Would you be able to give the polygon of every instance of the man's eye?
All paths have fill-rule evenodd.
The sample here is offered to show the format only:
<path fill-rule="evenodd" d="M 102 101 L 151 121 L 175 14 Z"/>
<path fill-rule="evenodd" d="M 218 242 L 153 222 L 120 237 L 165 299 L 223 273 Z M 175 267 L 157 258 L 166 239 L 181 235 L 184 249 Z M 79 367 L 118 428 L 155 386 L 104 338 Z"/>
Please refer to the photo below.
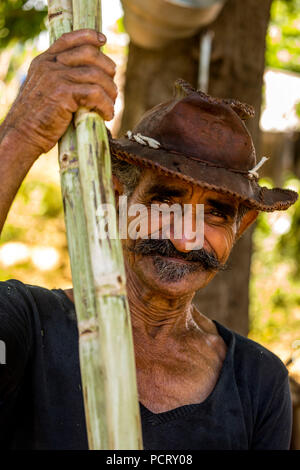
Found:
<path fill-rule="evenodd" d="M 167 203 L 165 204 L 170 204 L 172 202 L 171 199 L 172 198 L 166 197 L 154 197 L 151 202 L 155 202 L 160 204 Z"/>
<path fill-rule="evenodd" d="M 216 217 L 226 219 L 226 218 L 225 214 L 217 210 L 213 209 L 208 213 Z"/>

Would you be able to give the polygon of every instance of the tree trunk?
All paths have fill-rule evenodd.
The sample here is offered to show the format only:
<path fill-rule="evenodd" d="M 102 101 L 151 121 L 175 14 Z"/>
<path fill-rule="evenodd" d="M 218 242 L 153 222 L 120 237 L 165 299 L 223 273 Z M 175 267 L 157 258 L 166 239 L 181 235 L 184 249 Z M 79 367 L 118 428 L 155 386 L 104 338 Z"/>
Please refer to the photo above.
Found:
<path fill-rule="evenodd" d="M 253 105 L 256 111 L 256 118 L 247 123 L 257 149 L 259 158 L 259 124 L 264 66 L 265 39 L 269 16 L 271 0 L 228 0 L 216 21 L 208 28 L 214 32 L 210 72 L 209 93 L 215 96 L 236 98 Z M 125 108 L 120 133 L 132 128 L 146 110 L 172 96 L 172 86 L 175 79 L 182 78 L 197 86 L 199 51 L 199 36 L 188 39 L 175 41 L 164 50 L 152 51 L 142 49 L 131 43 L 129 49 L 125 89 Z M 253 228 L 236 244 L 230 258 L 231 269 L 220 274 L 204 289 L 196 293 L 195 302 L 199 309 L 208 316 L 245 335 L 248 331 L 248 288 L 250 272 Z"/>
<path fill-rule="evenodd" d="M 154 51 L 141 48 L 130 42 L 129 48 L 124 95 L 124 110 L 123 114 L 120 134 L 124 134 L 127 130 L 132 129 L 143 114 L 149 109 L 159 103 L 168 100 L 173 94 L 173 83 L 177 78 L 181 78 L 196 86 L 197 82 L 199 50 L 199 36 L 183 40 L 177 40 L 172 42 L 172 47 Z"/>

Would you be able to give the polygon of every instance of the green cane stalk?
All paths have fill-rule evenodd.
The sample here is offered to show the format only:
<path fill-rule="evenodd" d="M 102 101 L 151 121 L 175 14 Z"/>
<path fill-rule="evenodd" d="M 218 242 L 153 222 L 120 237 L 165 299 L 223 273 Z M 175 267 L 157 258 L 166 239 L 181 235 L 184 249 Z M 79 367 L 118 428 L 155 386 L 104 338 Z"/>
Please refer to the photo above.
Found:
<path fill-rule="evenodd" d="M 135 366 L 130 317 L 126 291 L 126 283 L 121 241 L 113 235 L 117 220 L 108 220 L 108 215 L 103 210 L 103 204 L 115 204 L 112 183 L 111 164 L 107 132 L 103 121 L 98 114 L 81 108 L 59 144 L 59 159 L 66 226 L 79 335 L 80 364 L 88 439 L 90 449 L 142 449 L 141 429 L 137 393 Z M 73 7 L 70 0 L 48 0 L 49 10 L 49 26 L 51 42 L 73 29 L 90 28 L 101 31 L 101 2 L 97 0 L 73 0 Z M 108 224 L 110 228 L 107 237 L 103 236 L 103 227 Z"/>

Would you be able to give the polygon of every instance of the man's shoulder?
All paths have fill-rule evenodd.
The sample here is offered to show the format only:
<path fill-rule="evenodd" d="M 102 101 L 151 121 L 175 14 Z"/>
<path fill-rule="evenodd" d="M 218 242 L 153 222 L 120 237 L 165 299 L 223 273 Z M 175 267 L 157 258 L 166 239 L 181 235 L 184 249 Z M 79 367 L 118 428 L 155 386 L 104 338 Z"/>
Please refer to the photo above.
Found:
<path fill-rule="evenodd" d="M 274 353 L 259 343 L 249 338 L 247 338 L 235 332 L 236 342 L 236 353 L 238 357 L 244 355 L 251 363 L 254 366 L 266 368 L 280 372 L 285 376 L 286 376 L 288 372 L 286 367 L 280 358 Z"/>
<path fill-rule="evenodd" d="M 62 311 L 67 311 L 70 317 L 74 316 L 75 310 L 72 303 L 62 289 L 50 289 L 36 285 L 27 284 L 15 279 L 10 279 L 5 281 L 0 281 L 0 307 L 23 310 L 31 311 L 32 314 L 36 313 L 42 316 L 49 316 L 46 314 L 51 312 L 52 317 Z"/>
<path fill-rule="evenodd" d="M 229 354 L 231 354 L 234 368 L 238 375 L 245 375 L 252 378 L 256 377 L 256 380 L 261 380 L 267 382 L 269 377 L 273 381 L 281 382 L 285 380 L 288 374 L 288 370 L 280 358 L 276 354 L 257 342 L 219 324 L 218 328 L 221 335 L 229 347 Z"/>

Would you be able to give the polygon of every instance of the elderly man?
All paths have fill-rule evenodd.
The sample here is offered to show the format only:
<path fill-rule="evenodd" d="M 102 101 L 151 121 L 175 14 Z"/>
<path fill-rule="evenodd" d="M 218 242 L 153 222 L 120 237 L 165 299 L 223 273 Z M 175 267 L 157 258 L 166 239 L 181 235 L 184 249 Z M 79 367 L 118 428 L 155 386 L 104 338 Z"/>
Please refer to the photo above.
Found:
<path fill-rule="evenodd" d="M 117 206 L 120 195 L 127 195 L 129 206 L 138 202 L 148 208 L 155 204 L 204 205 L 204 241 L 202 247 L 196 246 L 197 238 L 175 237 L 173 217 L 168 238 L 125 237 L 122 241 L 126 268 L 128 296 L 132 321 L 144 445 L 145 449 L 288 449 L 291 430 L 291 407 L 287 370 L 277 357 L 261 346 L 231 331 L 197 311 L 192 302 L 195 291 L 204 287 L 225 264 L 235 242 L 256 218 L 259 212 L 287 209 L 298 197 L 293 191 L 259 187 L 254 147 L 242 119 L 251 113 L 251 108 L 234 101 L 216 99 L 192 89 L 185 83 L 179 81 L 177 97 L 150 110 L 127 136 L 119 140 L 111 140 L 113 175 Z M 87 449 L 87 444 L 78 353 L 78 337 L 72 291 L 49 290 L 10 280 L 0 285 L 0 339 L 6 343 L 8 363 L 0 366 L 0 432 L 2 447 L 34 449 Z M 1 186 L 0 223 L 2 227 L 11 204 L 21 182 L 38 156 L 48 151 L 64 133 L 79 105 L 95 110 L 108 120 L 113 117 L 113 106 L 117 93 L 113 80 L 116 65 L 97 49 L 106 41 L 102 35 L 89 30 L 81 30 L 63 36 L 31 64 L 27 78 L 0 131 Z"/>

